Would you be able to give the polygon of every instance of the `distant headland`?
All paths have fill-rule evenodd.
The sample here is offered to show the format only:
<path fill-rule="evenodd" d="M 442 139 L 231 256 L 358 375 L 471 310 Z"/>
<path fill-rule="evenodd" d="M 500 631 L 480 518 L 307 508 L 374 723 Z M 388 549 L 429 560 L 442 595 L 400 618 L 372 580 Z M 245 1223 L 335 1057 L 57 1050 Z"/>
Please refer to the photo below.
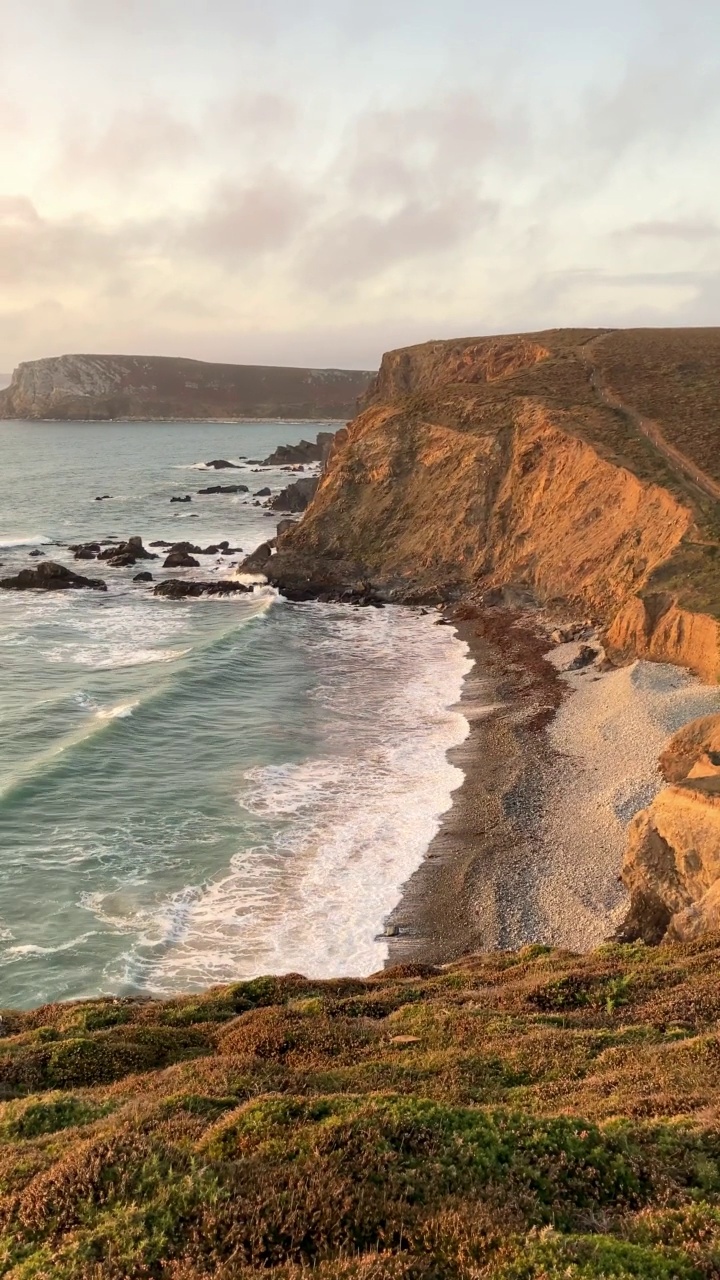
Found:
<path fill-rule="evenodd" d="M 9 386 L 0 391 L 0 419 L 76 421 L 80 420 L 114 421 L 235 420 L 286 417 L 330 420 L 355 416 L 357 400 L 366 393 L 374 373 L 359 370 L 313 369 L 210 363 L 186 358 L 109 355 L 67 355 L 22 363 L 14 371 Z"/>

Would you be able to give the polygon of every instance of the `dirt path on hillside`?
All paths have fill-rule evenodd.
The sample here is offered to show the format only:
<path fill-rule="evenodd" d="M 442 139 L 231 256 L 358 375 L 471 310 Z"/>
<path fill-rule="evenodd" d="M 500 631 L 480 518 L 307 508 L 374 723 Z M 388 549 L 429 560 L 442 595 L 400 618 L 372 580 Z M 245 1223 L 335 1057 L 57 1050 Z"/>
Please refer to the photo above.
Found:
<path fill-rule="evenodd" d="M 696 464 L 666 439 L 658 422 L 645 417 L 621 399 L 603 380 L 592 354 L 592 349 L 610 335 L 602 334 L 588 342 L 581 348 L 581 356 L 589 366 L 591 383 L 598 395 L 607 406 L 623 413 L 644 436 L 653 444 L 669 463 L 706 494 L 715 500 L 720 501 L 720 485 Z"/>

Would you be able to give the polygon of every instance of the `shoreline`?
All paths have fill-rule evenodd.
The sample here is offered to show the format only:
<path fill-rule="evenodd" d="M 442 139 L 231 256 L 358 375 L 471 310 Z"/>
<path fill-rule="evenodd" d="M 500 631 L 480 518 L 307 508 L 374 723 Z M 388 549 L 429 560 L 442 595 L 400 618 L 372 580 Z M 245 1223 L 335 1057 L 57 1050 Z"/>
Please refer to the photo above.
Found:
<path fill-rule="evenodd" d="M 412 963 L 442 965 L 476 952 L 515 950 L 535 942 L 583 953 L 611 938 L 626 917 L 630 901 L 619 879 L 629 823 L 634 814 L 648 805 L 663 784 L 657 760 L 668 740 L 685 722 L 720 709 L 720 693 L 682 668 L 639 660 L 619 668 L 603 662 L 603 647 L 595 636 L 600 664 L 568 670 L 581 645 L 577 642 L 558 644 L 551 638 L 552 619 L 541 609 L 491 609 L 469 621 L 454 621 L 458 638 L 467 642 L 475 665 L 466 677 L 458 709 L 469 719 L 469 736 L 447 756 L 465 775 L 419 868 L 405 885 L 401 900 L 387 921 L 389 951 L 386 967 Z"/>
<path fill-rule="evenodd" d="M 0 422 L 18 425 L 38 424 L 59 426 L 78 425 L 110 426 L 115 425 L 246 425 L 270 425 L 305 426 L 317 423 L 328 424 L 336 423 L 347 424 L 347 417 L 320 417 L 300 418 L 280 416 L 274 417 L 255 417 L 250 414 L 239 417 L 225 418 L 157 417 L 141 417 L 106 419 L 56 418 L 0 418 Z"/>
<path fill-rule="evenodd" d="M 535 896 L 535 869 L 530 847 L 532 831 L 542 808 L 543 779 L 550 767 L 552 754 L 544 730 L 567 694 L 558 673 L 545 656 L 549 643 L 528 615 L 511 609 L 494 610 L 463 620 L 452 620 L 459 638 L 467 643 L 474 666 L 465 679 L 457 709 L 468 718 L 469 732 L 463 743 L 449 751 L 447 758 L 465 774 L 419 867 L 404 887 L 402 898 L 386 923 L 389 947 L 387 966 L 408 963 L 442 964 L 480 950 L 503 950 L 522 944 Z"/>

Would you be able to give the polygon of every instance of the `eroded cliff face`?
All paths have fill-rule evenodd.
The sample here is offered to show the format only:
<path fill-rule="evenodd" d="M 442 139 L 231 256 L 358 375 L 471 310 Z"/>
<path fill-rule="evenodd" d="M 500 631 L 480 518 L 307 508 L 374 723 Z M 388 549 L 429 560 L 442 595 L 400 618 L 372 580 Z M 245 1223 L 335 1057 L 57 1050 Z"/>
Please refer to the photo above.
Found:
<path fill-rule="evenodd" d="M 651 943 L 667 938 L 686 941 L 720 928 L 720 715 L 711 715 L 687 724 L 672 740 L 661 758 L 661 769 L 671 784 L 661 791 L 650 806 L 635 816 L 630 825 L 622 875 L 623 881 L 631 896 L 631 911 L 622 935 L 630 939 L 639 937 Z"/>
<path fill-rule="evenodd" d="M 67 420 L 127 420 L 200 419 L 289 416 L 313 418 L 345 418 L 355 413 L 358 398 L 365 392 L 373 375 L 365 371 L 319 370 L 214 364 L 191 360 L 159 357 L 71 355 L 20 364 L 14 373 L 9 387 L 0 392 L 0 418 Z"/>
<path fill-rule="evenodd" d="M 627 451 L 648 449 L 648 464 L 622 465 L 626 443 L 618 416 L 597 401 L 581 351 L 594 334 L 588 330 L 462 342 L 436 343 L 386 355 L 361 415 L 337 436 L 317 495 L 302 523 L 282 536 L 271 567 L 273 581 L 290 589 L 365 583 L 384 598 L 452 599 L 510 585 L 527 589 L 540 601 L 570 601 L 608 627 L 608 648 L 618 658 L 640 655 L 684 665 L 711 680 L 720 674 L 719 632 L 715 617 L 687 608 L 670 592 L 658 592 L 653 579 L 687 547 L 699 545 L 696 510 L 677 485 L 653 482 L 655 460 L 648 446 L 627 436 Z"/>

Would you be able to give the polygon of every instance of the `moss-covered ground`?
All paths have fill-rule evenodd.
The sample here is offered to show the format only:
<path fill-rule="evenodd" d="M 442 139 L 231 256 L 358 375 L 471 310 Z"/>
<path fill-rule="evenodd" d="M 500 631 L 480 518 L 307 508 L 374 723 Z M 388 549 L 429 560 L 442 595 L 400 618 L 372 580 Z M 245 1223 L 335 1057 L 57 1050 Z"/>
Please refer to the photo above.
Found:
<path fill-rule="evenodd" d="M 101 1280 L 152 1276 L 169 1280 L 329 1277 L 527 1280 L 598 1277 L 695 1280 L 720 1276 L 720 938 L 683 948 L 608 947 L 583 958 L 542 948 L 475 958 L 439 970 L 392 970 L 366 980 L 261 979 L 169 1001 L 101 1000 L 3 1014 L 0 1072 L 0 1274 L 16 1279 Z"/>

